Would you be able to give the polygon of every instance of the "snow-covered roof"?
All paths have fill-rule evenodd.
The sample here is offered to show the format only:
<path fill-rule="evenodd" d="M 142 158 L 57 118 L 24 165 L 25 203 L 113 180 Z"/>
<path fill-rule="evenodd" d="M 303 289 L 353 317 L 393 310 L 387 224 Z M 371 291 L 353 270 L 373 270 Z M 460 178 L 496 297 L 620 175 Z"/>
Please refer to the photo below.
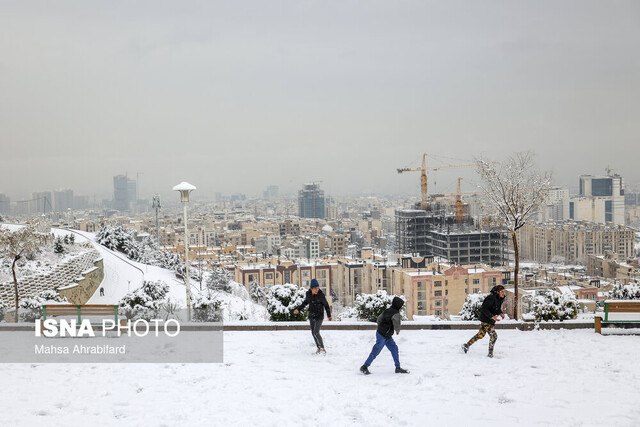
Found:
<path fill-rule="evenodd" d="M 196 187 L 186 182 L 181 182 L 181 183 L 173 187 L 173 190 L 176 191 L 180 191 L 187 190 L 189 191 L 196 190 Z"/>

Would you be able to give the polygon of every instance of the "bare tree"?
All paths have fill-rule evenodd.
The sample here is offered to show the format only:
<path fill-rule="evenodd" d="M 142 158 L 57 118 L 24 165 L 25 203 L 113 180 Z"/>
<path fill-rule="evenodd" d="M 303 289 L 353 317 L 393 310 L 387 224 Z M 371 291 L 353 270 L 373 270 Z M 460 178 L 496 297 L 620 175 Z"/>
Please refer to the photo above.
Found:
<path fill-rule="evenodd" d="M 489 162 L 481 159 L 476 162 L 478 172 L 482 180 L 482 189 L 489 207 L 489 211 L 510 234 L 513 242 L 515 262 L 514 273 L 514 318 L 518 319 L 518 296 L 519 250 L 516 231 L 525 225 L 538 210 L 547 198 L 551 185 L 551 174 L 547 172 L 541 173 L 535 166 L 533 152 L 521 152 L 513 155 L 500 165 L 496 167 L 494 162 Z"/>
<path fill-rule="evenodd" d="M 37 231 L 33 225 L 28 225 L 13 231 L 0 227 L 0 258 L 9 258 L 12 262 L 12 270 L 14 286 L 15 300 L 15 313 L 17 322 L 17 316 L 19 304 L 19 297 L 18 282 L 16 274 L 16 264 L 21 258 L 34 254 L 47 239 L 47 235 Z"/>

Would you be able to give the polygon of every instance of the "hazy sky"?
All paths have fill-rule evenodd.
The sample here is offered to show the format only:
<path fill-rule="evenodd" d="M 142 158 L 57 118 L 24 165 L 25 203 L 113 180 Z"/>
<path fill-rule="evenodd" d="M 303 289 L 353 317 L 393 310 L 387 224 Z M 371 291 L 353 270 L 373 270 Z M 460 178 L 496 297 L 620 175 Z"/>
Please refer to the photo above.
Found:
<path fill-rule="evenodd" d="M 184 180 L 196 185 L 201 195 L 238 193 L 261 194 L 268 184 L 280 185 L 281 193 L 298 190 L 304 182 L 318 180 L 329 195 L 369 192 L 418 193 L 419 173 L 396 174 L 396 167 L 419 166 L 422 152 L 442 158 L 439 164 L 461 163 L 480 155 L 497 159 L 515 151 L 535 150 L 539 164 L 554 171 L 557 184 L 576 187 L 580 173 L 603 174 L 607 164 L 630 182 L 640 183 L 640 3 L 636 1 L 322 1 L 153 1 L 4 1 L 0 3 L 0 192 L 16 198 L 38 191 L 67 187 L 79 194 L 111 196 L 114 174 L 141 175 L 141 194 L 146 197 L 155 192 L 169 195 L 172 186 Z M 458 174 L 472 180 L 470 170 L 459 169 L 431 178 L 441 191 L 453 191 Z"/>

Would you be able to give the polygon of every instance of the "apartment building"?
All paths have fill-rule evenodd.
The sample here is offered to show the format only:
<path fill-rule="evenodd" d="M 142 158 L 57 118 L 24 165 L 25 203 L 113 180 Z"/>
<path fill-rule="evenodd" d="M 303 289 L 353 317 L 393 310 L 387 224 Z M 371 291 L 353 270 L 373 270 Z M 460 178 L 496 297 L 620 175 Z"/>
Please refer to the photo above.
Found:
<path fill-rule="evenodd" d="M 529 224 L 518 230 L 518 238 L 521 258 L 543 263 L 556 262 L 563 262 L 569 264 L 586 264 L 588 255 L 604 255 L 608 250 L 623 258 L 632 257 L 635 232 L 630 227 L 608 225 L 582 221 L 548 221 L 540 224 Z"/>
<path fill-rule="evenodd" d="M 619 259 L 617 255 L 610 252 L 608 252 L 604 255 L 587 255 L 587 274 L 590 276 L 616 280 L 624 283 L 628 283 L 637 279 L 638 274 L 635 274 L 635 267 Z"/>

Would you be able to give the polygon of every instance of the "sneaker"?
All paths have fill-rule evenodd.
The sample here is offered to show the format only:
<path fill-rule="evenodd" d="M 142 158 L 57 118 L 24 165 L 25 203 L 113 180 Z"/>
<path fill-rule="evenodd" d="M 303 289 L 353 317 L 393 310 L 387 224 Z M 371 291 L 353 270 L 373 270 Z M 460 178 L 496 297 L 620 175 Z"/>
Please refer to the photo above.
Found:
<path fill-rule="evenodd" d="M 326 355 L 326 351 L 324 347 L 320 347 L 318 351 L 318 353 L 320 353 Z"/>
<path fill-rule="evenodd" d="M 462 345 L 462 349 L 464 353 L 467 353 L 469 349 L 469 347 L 466 343 Z"/>
<path fill-rule="evenodd" d="M 488 357 L 491 358 L 495 357 L 494 356 L 493 353 L 488 353 Z"/>
<path fill-rule="evenodd" d="M 316 353 L 314 354 L 320 354 L 322 351 L 323 350 L 319 347 L 318 346 Z"/>
<path fill-rule="evenodd" d="M 409 371 L 400 367 L 396 367 L 395 369 L 395 373 L 409 373 Z"/>
<path fill-rule="evenodd" d="M 361 372 L 366 375 L 372 374 L 371 373 L 366 365 L 362 365 L 360 369 L 360 373 Z"/>

